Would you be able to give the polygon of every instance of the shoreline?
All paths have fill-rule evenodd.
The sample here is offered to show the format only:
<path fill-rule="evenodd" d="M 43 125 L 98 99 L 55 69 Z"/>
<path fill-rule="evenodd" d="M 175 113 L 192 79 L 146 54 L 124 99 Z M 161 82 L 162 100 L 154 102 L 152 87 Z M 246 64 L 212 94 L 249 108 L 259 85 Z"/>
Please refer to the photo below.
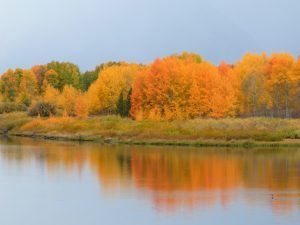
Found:
<path fill-rule="evenodd" d="M 124 140 L 112 137 L 102 137 L 79 135 L 57 135 L 45 134 L 23 133 L 10 133 L 6 134 L 1 134 L 2 136 L 11 137 L 21 137 L 42 140 L 64 141 L 77 142 L 96 143 L 100 144 L 117 145 L 125 145 L 148 146 L 163 146 L 186 147 L 196 147 L 200 148 L 207 147 L 216 147 L 225 148 L 229 147 L 234 148 L 256 148 L 260 147 L 265 148 L 279 148 L 277 147 L 286 148 L 300 148 L 300 139 L 298 140 L 287 139 L 283 141 L 265 142 L 261 141 L 247 140 L 233 140 L 229 141 L 223 140 L 213 140 L 209 139 L 193 140 L 165 140 L 161 139 L 135 140 Z"/>
<path fill-rule="evenodd" d="M 244 118 L 204 119 L 198 119 L 182 121 L 137 121 L 127 118 L 123 118 L 116 116 L 101 116 L 84 118 L 66 117 L 52 117 L 48 118 L 30 117 L 25 113 L 8 113 L 0 115 L 0 135 L 11 137 L 24 137 L 45 140 L 61 140 L 66 141 L 89 142 L 104 144 L 140 145 L 159 146 L 180 146 L 203 147 L 241 147 L 245 148 L 266 147 L 300 147 L 300 119 L 296 119 L 290 120 L 286 119 L 254 118 Z"/>

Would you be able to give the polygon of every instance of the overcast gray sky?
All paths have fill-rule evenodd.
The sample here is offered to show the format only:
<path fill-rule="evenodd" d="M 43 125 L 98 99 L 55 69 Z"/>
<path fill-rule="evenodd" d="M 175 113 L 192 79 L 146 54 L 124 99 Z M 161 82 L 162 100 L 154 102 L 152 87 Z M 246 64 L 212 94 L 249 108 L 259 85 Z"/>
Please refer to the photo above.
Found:
<path fill-rule="evenodd" d="M 33 65 L 46 63 L 52 60 L 67 61 L 73 62 L 80 66 L 81 70 L 93 69 L 95 65 L 110 60 L 125 60 L 131 62 L 149 63 L 157 57 L 162 57 L 174 53 L 179 53 L 185 50 L 198 53 L 208 60 L 218 63 L 223 59 L 229 62 L 233 62 L 241 57 L 246 51 L 257 52 L 266 51 L 267 53 L 285 51 L 289 52 L 296 56 L 300 53 L 300 0 L 294 0 L 175 0 L 0 0 L 0 72 L 17 67 L 28 68 Z"/>

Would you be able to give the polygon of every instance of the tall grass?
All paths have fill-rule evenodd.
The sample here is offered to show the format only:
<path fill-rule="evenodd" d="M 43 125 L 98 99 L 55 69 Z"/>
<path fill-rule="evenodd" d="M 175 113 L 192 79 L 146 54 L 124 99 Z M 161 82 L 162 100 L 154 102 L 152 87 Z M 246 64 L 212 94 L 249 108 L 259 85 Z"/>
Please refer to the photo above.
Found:
<path fill-rule="evenodd" d="M 135 141 L 142 140 L 162 140 L 169 141 L 184 140 L 189 141 L 213 139 L 214 140 L 224 140 L 228 141 L 233 140 L 275 141 L 281 141 L 285 139 L 296 139 L 300 138 L 300 119 L 294 119 L 290 120 L 284 119 L 256 118 L 240 119 L 197 119 L 185 121 L 134 121 L 130 119 L 126 119 L 116 116 L 107 116 L 88 118 L 84 119 L 64 117 L 43 119 L 41 118 L 30 119 L 21 114 L 12 114 L 10 120 L 15 121 L 16 116 L 20 115 L 20 121 L 17 126 L 12 126 L 14 132 L 25 133 L 31 133 L 45 135 L 60 135 L 89 136 L 109 138 L 116 138 L 119 140 L 131 140 Z M 11 116 L 5 115 L 9 118 Z"/>
<path fill-rule="evenodd" d="M 5 113 L 0 115 L 0 133 L 5 134 L 11 130 L 18 128 L 32 120 L 32 118 L 28 117 L 26 113 L 20 112 L 15 112 L 11 113 Z"/>

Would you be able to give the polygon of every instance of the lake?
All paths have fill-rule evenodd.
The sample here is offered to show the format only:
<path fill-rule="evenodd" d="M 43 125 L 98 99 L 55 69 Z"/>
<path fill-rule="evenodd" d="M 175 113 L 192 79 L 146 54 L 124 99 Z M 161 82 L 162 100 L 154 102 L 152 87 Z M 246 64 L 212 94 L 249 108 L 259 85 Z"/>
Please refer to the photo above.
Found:
<path fill-rule="evenodd" d="M 120 146 L 35 140 L 23 138 L 1 138 L 0 143 L 0 225 L 77 225 L 120 224 L 124 225 L 197 224 L 263 224 L 300 224 L 300 149 L 247 149 L 164 147 Z"/>

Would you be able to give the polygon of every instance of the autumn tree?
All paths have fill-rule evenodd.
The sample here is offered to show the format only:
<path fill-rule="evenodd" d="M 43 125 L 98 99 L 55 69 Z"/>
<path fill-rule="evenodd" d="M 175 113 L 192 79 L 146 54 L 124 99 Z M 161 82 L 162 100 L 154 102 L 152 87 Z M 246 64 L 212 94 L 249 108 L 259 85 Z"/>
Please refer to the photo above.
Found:
<path fill-rule="evenodd" d="M 116 65 L 120 65 L 122 63 L 117 62 L 109 61 L 111 62 L 104 63 L 97 66 L 96 67 L 94 70 L 87 71 L 81 75 L 80 80 L 80 86 L 82 91 L 87 91 L 91 84 L 98 79 L 99 73 L 105 68 Z"/>
<path fill-rule="evenodd" d="M 118 99 L 122 91 L 128 92 L 132 85 L 134 79 L 136 75 L 141 68 L 141 66 L 136 64 L 132 64 L 122 63 L 122 64 L 109 67 L 102 70 L 97 81 L 92 84 L 88 91 L 89 109 L 92 114 L 103 113 L 107 114 L 116 113 L 117 107 Z"/>
<path fill-rule="evenodd" d="M 69 116 L 73 116 L 76 115 L 75 109 L 77 98 L 79 94 L 78 90 L 74 88 L 74 87 L 70 85 L 66 85 L 64 88 L 59 101 L 63 109 L 65 114 Z"/>
<path fill-rule="evenodd" d="M 15 71 L 11 69 L 8 70 L 8 71 L 4 73 L 1 77 L 1 92 L 3 96 L 3 100 L 5 101 L 14 102 L 18 95 L 19 87 L 19 86 L 21 82 L 22 73 L 22 69 L 16 69 Z"/>
<path fill-rule="evenodd" d="M 288 76 L 292 77 L 292 89 L 290 94 L 291 96 L 291 104 L 290 102 L 291 107 L 293 110 L 293 117 L 300 117 L 300 103 L 299 105 L 300 99 L 300 56 L 297 61 L 298 62 L 295 62 L 290 72 L 290 75 Z"/>
<path fill-rule="evenodd" d="M 220 84 L 218 86 L 218 91 L 215 93 L 218 93 L 217 98 L 220 98 L 215 102 L 219 102 L 215 105 L 219 109 L 213 109 L 213 111 L 217 112 L 218 117 L 231 116 L 235 116 L 237 112 L 238 102 L 238 88 L 239 82 L 235 73 L 234 72 L 234 65 L 230 65 L 225 63 L 226 62 L 221 62 L 221 63 L 218 68 L 218 74 L 219 72 L 218 79 Z"/>
<path fill-rule="evenodd" d="M 195 53 L 185 52 L 181 53 L 180 55 L 176 55 L 176 53 L 174 56 L 184 61 L 198 63 L 198 64 L 202 62 L 203 60 L 201 56 Z"/>
<path fill-rule="evenodd" d="M 189 74 L 187 70 L 185 69 L 187 65 L 196 63 L 192 59 L 190 63 L 186 58 L 182 59 L 175 55 L 162 59 L 158 59 L 149 67 L 144 69 L 135 81 L 131 100 L 132 102 L 131 114 L 134 118 L 139 119 L 149 118 L 152 119 L 160 119 L 187 118 L 187 113 L 186 111 L 188 102 L 190 82 L 188 78 Z"/>
<path fill-rule="evenodd" d="M 148 65 L 129 64 L 124 62 L 109 62 L 98 65 L 95 69 L 81 74 L 79 69 L 74 63 L 53 61 L 45 65 L 37 65 L 28 70 L 24 69 L 7 70 L 0 78 L 0 103 L 13 109 L 19 106 L 25 111 L 29 107 L 34 109 L 33 105 L 42 106 L 47 104 L 55 107 L 57 116 L 64 110 L 65 115 L 72 116 L 85 117 L 89 114 L 118 114 L 122 116 L 130 116 L 138 120 L 146 119 L 161 120 L 187 119 L 200 117 L 205 118 L 219 118 L 237 116 L 243 117 L 248 116 L 262 116 L 291 118 L 300 116 L 300 59 L 295 60 L 293 56 L 287 53 L 278 53 L 268 56 L 264 53 L 260 54 L 246 53 L 243 58 L 234 65 L 230 65 L 223 62 L 217 66 L 203 59 L 199 54 L 184 52 L 180 54 L 175 54 L 161 59 L 157 59 L 152 63 Z"/>
<path fill-rule="evenodd" d="M 37 81 L 35 75 L 31 72 L 33 71 L 20 69 L 12 70 L 10 69 L 1 76 L 1 83 L 0 88 L 3 98 L 4 101 L 20 103 L 24 104 L 28 106 L 30 105 L 31 101 L 35 96 L 36 98 L 37 90 Z"/>
<path fill-rule="evenodd" d="M 189 102 L 188 109 L 189 115 L 191 118 L 200 117 L 209 117 L 213 116 L 215 117 L 219 117 L 219 113 L 213 109 L 216 105 L 221 103 L 217 98 L 220 93 L 218 89 L 220 84 L 220 79 L 219 75 L 218 70 L 215 66 L 206 62 L 202 63 L 191 68 L 194 73 L 190 73 L 192 77 L 191 78 L 192 82 L 191 84 L 190 95 L 188 99 L 188 104 Z"/>
<path fill-rule="evenodd" d="M 273 105 L 277 116 L 283 116 L 289 119 L 290 115 L 290 110 L 291 96 L 293 85 L 296 80 L 296 74 L 291 72 L 294 64 L 294 57 L 287 53 L 278 53 L 276 54 L 272 54 L 269 60 L 269 64 L 268 68 L 269 76 L 268 84 L 270 92 L 272 96 Z M 280 112 L 284 111 L 284 113 Z"/>
<path fill-rule="evenodd" d="M 17 103 L 21 103 L 27 106 L 29 106 L 38 93 L 38 85 L 36 77 L 32 71 L 30 70 L 24 70 L 21 77 L 19 89 L 18 94 L 18 96 L 16 100 Z"/>
<path fill-rule="evenodd" d="M 58 105 L 59 103 L 60 95 L 60 91 L 59 93 L 58 89 L 54 88 L 52 85 L 48 84 L 45 88 L 43 96 L 43 101 L 49 103 L 53 104 L 54 105 Z"/>
<path fill-rule="evenodd" d="M 44 90 L 43 89 L 43 84 L 45 77 L 46 71 L 47 73 L 47 69 L 46 65 L 36 65 L 31 68 L 31 71 L 35 74 L 37 82 L 38 90 L 38 94 L 40 94 L 41 95 Z"/>
<path fill-rule="evenodd" d="M 226 72 L 220 74 L 218 68 L 210 63 L 204 61 L 201 57 L 194 54 L 183 53 L 182 55 L 175 55 L 161 59 L 156 60 L 150 67 L 145 69 L 136 79 L 133 88 L 131 113 L 134 118 L 139 119 L 163 119 L 167 120 L 172 119 L 184 119 L 198 117 L 213 117 L 217 118 L 232 115 L 234 114 L 236 101 L 236 95 L 234 92 L 227 96 L 228 92 L 232 91 L 234 83 L 232 80 L 234 75 L 230 72 Z"/>
<path fill-rule="evenodd" d="M 253 116 L 266 115 L 271 103 L 270 102 L 270 98 L 266 88 L 267 73 L 268 59 L 265 53 L 260 55 L 256 54 L 247 53 L 242 60 L 237 63 L 234 69 L 239 83 L 238 88 L 239 88 L 238 99 L 238 113 L 241 115 Z"/>
<path fill-rule="evenodd" d="M 78 89 L 80 88 L 80 72 L 78 66 L 72 63 L 66 62 L 60 62 L 54 61 L 47 64 L 47 73 L 50 73 L 46 76 L 46 80 L 52 85 L 56 88 L 57 88 L 61 91 L 63 90 L 64 86 L 69 85 L 70 85 Z"/>
<path fill-rule="evenodd" d="M 55 88 L 58 89 L 60 88 L 61 79 L 58 73 L 54 70 L 51 69 L 46 72 L 44 77 L 42 89 L 44 89 L 49 85 L 50 85 Z"/>
<path fill-rule="evenodd" d="M 81 93 L 79 93 L 76 99 L 75 104 L 75 115 L 80 118 L 86 118 L 88 115 L 88 102 L 86 97 L 87 96 Z"/>

